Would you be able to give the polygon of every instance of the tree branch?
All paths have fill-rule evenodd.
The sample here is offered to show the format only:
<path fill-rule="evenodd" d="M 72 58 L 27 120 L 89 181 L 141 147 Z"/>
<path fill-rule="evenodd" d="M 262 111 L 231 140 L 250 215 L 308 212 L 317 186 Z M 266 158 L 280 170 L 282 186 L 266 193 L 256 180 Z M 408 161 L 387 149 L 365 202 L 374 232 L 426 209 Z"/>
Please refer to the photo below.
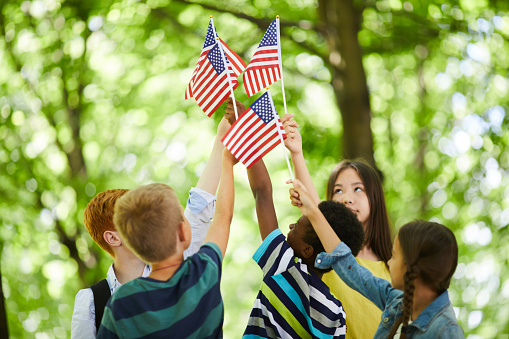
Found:
<path fill-rule="evenodd" d="M 261 18 L 257 18 L 238 11 L 236 11 L 224 8 L 196 2 L 192 2 L 187 0 L 175 0 L 173 1 L 189 5 L 198 5 L 206 9 L 221 13 L 228 13 L 233 15 L 238 18 L 246 20 L 256 25 L 261 31 L 265 31 L 271 23 L 273 19 Z M 302 29 L 311 30 L 321 35 L 321 32 L 318 27 L 307 21 L 292 21 L 280 20 L 280 24 L 281 28 L 288 27 L 298 27 Z M 302 48 L 313 54 L 319 56 L 326 61 L 326 55 L 325 55 L 310 44 L 306 42 L 297 43 L 293 39 L 285 30 L 281 30 L 281 36 L 298 44 Z M 173 21 L 172 17 L 160 9 L 155 9 L 159 12 Z"/>

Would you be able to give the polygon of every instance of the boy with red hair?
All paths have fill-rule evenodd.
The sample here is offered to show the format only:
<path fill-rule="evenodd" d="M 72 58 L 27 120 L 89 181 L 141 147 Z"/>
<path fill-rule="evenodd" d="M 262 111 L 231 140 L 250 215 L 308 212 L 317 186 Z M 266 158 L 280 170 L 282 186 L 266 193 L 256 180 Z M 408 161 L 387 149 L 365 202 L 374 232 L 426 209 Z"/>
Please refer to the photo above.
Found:
<path fill-rule="evenodd" d="M 84 217 L 84 223 L 93 240 L 103 249 L 113 257 L 113 263 L 108 270 L 107 278 L 89 288 L 80 290 L 76 296 L 71 328 L 71 339 L 95 338 L 101 321 L 105 305 L 109 298 L 119 286 L 140 276 L 147 277 L 151 271 L 150 266 L 144 263 L 125 245 L 113 223 L 113 214 L 116 201 L 126 193 L 128 189 L 116 189 L 102 192 L 92 199 L 85 210 Z M 190 224 L 192 237 L 190 245 L 184 252 L 184 258 L 197 252 L 203 242 L 211 223 L 215 211 L 216 193 L 221 173 L 222 152 L 224 147 L 220 140 L 230 126 L 227 120 L 222 119 L 218 126 L 217 133 L 209 159 L 195 187 L 191 188 L 184 215 Z"/>

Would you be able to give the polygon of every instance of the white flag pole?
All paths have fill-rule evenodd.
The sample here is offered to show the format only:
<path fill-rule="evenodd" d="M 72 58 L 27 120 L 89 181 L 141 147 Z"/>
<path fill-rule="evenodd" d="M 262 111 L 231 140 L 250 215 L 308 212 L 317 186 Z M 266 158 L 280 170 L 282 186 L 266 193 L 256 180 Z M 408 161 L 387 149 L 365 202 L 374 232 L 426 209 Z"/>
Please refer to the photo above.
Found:
<path fill-rule="evenodd" d="M 232 82 L 230 76 L 229 68 L 226 59 L 222 46 L 214 26 L 213 21 L 212 15 L 211 14 L 210 18 L 212 25 L 214 36 L 216 36 L 216 42 L 219 46 L 220 51 L 225 69 L 226 70 L 227 78 L 229 83 L 229 87 L 231 92 L 231 96 L 233 100 L 233 104 L 236 120 L 238 119 L 238 115 L 234 93 Z"/>
<path fill-rule="evenodd" d="M 292 181 L 294 180 L 293 172 L 292 171 L 287 152 L 286 148 L 284 144 L 284 141 L 282 133 L 280 129 L 279 117 L 275 108 L 271 94 L 267 86 L 267 91 L 272 110 L 276 124 L 276 126 L 281 143 L 283 147 L 283 151 L 285 156 L 288 167 Z"/>
<path fill-rule="evenodd" d="M 280 70 L 281 76 L 282 91 L 283 97 L 284 106 L 285 114 L 287 114 L 287 107 L 286 102 L 284 85 L 283 74 L 282 60 L 281 53 L 281 45 L 280 32 L 280 28 L 279 15 L 277 15 L 276 18 L 277 41 L 278 49 L 278 57 Z M 293 177 L 292 175 L 292 179 L 293 181 Z"/>

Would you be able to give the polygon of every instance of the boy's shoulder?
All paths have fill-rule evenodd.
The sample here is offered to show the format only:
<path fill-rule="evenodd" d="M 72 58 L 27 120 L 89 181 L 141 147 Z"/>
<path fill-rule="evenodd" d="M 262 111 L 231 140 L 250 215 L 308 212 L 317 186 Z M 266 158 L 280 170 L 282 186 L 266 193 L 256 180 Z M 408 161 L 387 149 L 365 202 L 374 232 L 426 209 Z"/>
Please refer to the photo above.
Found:
<path fill-rule="evenodd" d="M 206 275 L 216 275 L 221 268 L 222 258 L 221 251 L 216 243 L 207 243 L 202 246 L 198 252 L 184 260 L 176 272 L 169 280 L 165 281 L 156 280 L 148 277 L 139 277 L 119 286 L 116 291 L 112 296 L 113 300 L 117 300 L 123 298 L 128 298 L 142 291 L 148 292 L 177 285 L 181 279 L 189 280 L 198 280 Z"/>
<path fill-rule="evenodd" d="M 139 277 L 120 286 L 110 300 L 106 311 L 107 322 L 105 327 L 118 334 L 128 333 L 133 337 L 145 337 L 158 331 L 160 337 L 170 337 L 176 333 L 185 337 L 195 332 L 204 333 L 221 333 L 221 329 L 224 313 L 219 281 L 221 276 L 220 262 L 222 257 L 218 246 L 214 244 L 204 244 L 196 254 L 183 261 L 173 276 L 166 281 L 156 280 L 149 277 Z M 148 325 L 146 316 L 149 312 L 151 317 L 169 319 L 163 329 Z M 207 335 L 198 335 L 198 337 L 207 337 Z"/>

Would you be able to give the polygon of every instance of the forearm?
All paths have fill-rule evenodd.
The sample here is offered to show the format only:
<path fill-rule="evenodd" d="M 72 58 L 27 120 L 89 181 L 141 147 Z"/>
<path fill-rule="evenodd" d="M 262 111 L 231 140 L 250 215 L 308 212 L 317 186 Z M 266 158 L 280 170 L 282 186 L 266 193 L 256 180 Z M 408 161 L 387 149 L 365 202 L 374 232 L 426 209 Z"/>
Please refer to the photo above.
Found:
<path fill-rule="evenodd" d="M 326 252 L 330 253 L 338 246 L 341 241 L 337 234 L 334 231 L 322 213 L 317 206 L 313 206 L 307 211 L 303 211 L 303 214 L 308 218 L 319 238 Z"/>
<path fill-rule="evenodd" d="M 395 298 L 400 296 L 403 292 L 394 289 L 388 281 L 374 276 L 369 270 L 359 264 L 351 253 L 350 249 L 344 244 L 337 247 L 330 253 L 323 253 L 319 254 L 316 260 L 315 266 L 323 269 L 332 267 L 338 276 L 351 288 L 355 290 L 374 303 L 379 309 L 384 310 L 387 303 Z"/>
<path fill-rule="evenodd" d="M 224 146 L 221 141 L 221 136 L 216 136 L 210 156 L 204 169 L 196 185 L 196 187 L 201 189 L 215 196 L 217 190 L 220 179 L 221 173 L 221 167 L 222 153 Z"/>
<path fill-rule="evenodd" d="M 251 189 L 255 200 L 256 210 L 260 233 L 262 240 L 274 230 L 278 228 L 277 218 L 273 202 L 273 197 L 272 186 L 269 174 L 263 161 L 261 160 L 254 164 L 251 168 L 247 170 L 248 177 Z"/>
<path fill-rule="evenodd" d="M 311 177 L 305 161 L 302 151 L 298 152 L 290 152 L 292 161 L 294 168 L 295 174 L 295 178 L 299 179 L 307 189 L 313 200 L 318 204 L 320 201 L 320 199 Z"/>
<path fill-rule="evenodd" d="M 217 199 L 216 209 L 213 220 L 204 242 L 213 242 L 217 244 L 221 250 L 224 257 L 228 241 L 231 221 L 233 216 L 234 200 L 234 188 L 233 165 L 233 161 L 226 156 L 223 156 L 223 161 L 222 165 L 221 176 Z"/>

